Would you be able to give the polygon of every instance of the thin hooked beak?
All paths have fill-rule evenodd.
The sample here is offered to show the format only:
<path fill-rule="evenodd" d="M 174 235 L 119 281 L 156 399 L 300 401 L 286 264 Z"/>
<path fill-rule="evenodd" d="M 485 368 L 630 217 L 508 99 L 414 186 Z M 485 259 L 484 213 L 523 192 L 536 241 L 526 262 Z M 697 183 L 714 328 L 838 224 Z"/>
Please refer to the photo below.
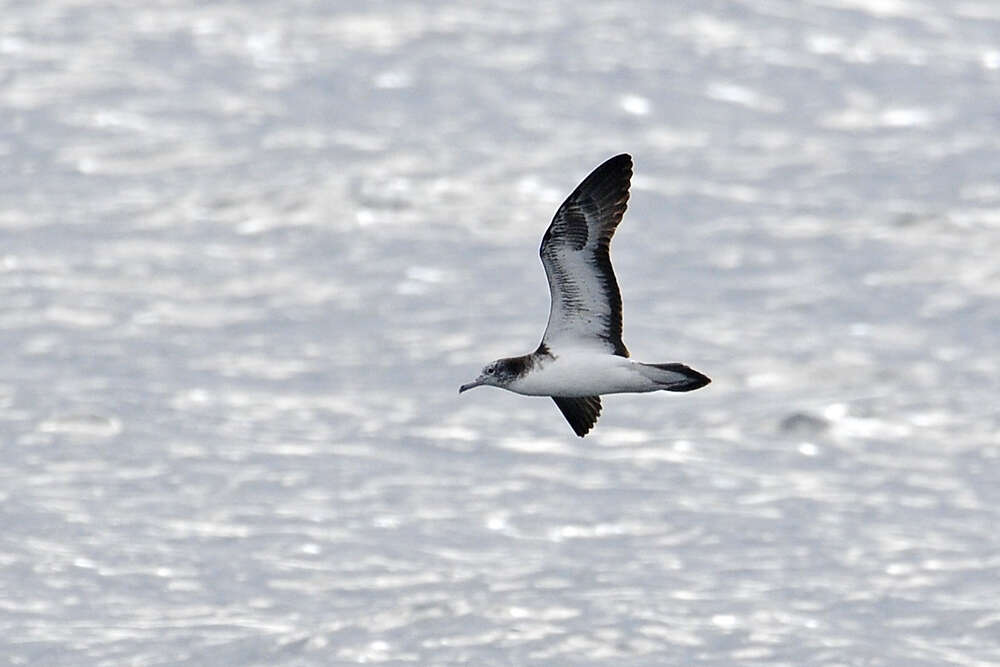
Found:
<path fill-rule="evenodd" d="M 484 384 L 483 378 L 477 378 L 476 380 L 470 383 L 462 385 L 459 389 L 459 395 L 465 391 Z"/>

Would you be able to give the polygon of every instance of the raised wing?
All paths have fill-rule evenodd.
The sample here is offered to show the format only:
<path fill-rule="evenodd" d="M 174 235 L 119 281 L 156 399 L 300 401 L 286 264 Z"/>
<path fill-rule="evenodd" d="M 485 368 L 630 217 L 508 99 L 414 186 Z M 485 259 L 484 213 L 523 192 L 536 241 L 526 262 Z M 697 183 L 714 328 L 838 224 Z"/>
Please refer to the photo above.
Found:
<path fill-rule="evenodd" d="M 633 163 L 629 155 L 622 154 L 607 160 L 587 176 L 559 208 L 543 238 L 539 253 L 549 282 L 551 301 L 549 318 L 541 344 L 553 351 L 568 346 L 593 345 L 604 347 L 611 354 L 628 357 L 628 352 L 622 341 L 622 301 L 609 256 L 610 241 L 626 209 Z"/>

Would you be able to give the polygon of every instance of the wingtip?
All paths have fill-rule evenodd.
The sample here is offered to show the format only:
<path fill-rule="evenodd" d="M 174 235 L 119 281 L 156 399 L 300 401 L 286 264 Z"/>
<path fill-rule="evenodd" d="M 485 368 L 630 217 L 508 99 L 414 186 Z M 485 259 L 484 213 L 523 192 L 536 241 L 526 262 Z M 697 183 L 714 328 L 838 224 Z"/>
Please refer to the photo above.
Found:
<path fill-rule="evenodd" d="M 628 153 L 621 153 L 608 159 L 597 168 L 604 166 L 610 167 L 615 166 L 620 166 L 625 171 L 627 171 L 631 174 L 633 167 L 633 161 L 632 156 Z"/>
<path fill-rule="evenodd" d="M 552 397 L 555 403 L 564 416 L 576 435 L 582 438 L 591 430 L 596 423 L 600 415 L 602 407 L 599 395 L 589 397 Z"/>

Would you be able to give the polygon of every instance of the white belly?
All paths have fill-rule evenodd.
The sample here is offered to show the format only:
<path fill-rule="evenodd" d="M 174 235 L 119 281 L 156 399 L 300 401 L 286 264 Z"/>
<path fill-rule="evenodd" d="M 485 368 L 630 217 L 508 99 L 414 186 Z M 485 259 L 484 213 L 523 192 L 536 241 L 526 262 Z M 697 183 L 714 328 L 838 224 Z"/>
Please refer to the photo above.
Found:
<path fill-rule="evenodd" d="M 528 395 L 574 397 L 592 396 L 615 393 L 648 392 L 663 388 L 640 374 L 636 368 L 637 364 L 629 359 L 612 355 L 583 352 L 562 354 L 553 359 L 547 359 L 536 364 L 529 372 L 506 387 L 513 392 Z"/>

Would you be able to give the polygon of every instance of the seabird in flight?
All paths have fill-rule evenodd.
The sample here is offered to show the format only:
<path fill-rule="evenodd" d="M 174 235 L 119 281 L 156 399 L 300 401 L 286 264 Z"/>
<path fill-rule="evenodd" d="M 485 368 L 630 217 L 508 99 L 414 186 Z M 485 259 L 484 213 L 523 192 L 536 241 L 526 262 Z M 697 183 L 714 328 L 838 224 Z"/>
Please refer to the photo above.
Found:
<path fill-rule="evenodd" d="M 659 391 L 685 392 L 704 387 L 711 379 L 681 363 L 646 364 L 632 360 L 622 340 L 622 300 L 609 255 L 609 243 L 627 207 L 633 162 L 628 154 L 622 154 L 605 161 L 579 184 L 557 211 L 541 242 L 540 255 L 548 279 L 551 301 L 548 323 L 539 347 L 532 354 L 496 360 L 484 367 L 479 377 L 459 389 L 459 393 L 480 385 L 494 386 L 524 395 L 551 396 L 577 435 L 583 438 L 596 422 L 601 410 L 601 394 Z"/>

